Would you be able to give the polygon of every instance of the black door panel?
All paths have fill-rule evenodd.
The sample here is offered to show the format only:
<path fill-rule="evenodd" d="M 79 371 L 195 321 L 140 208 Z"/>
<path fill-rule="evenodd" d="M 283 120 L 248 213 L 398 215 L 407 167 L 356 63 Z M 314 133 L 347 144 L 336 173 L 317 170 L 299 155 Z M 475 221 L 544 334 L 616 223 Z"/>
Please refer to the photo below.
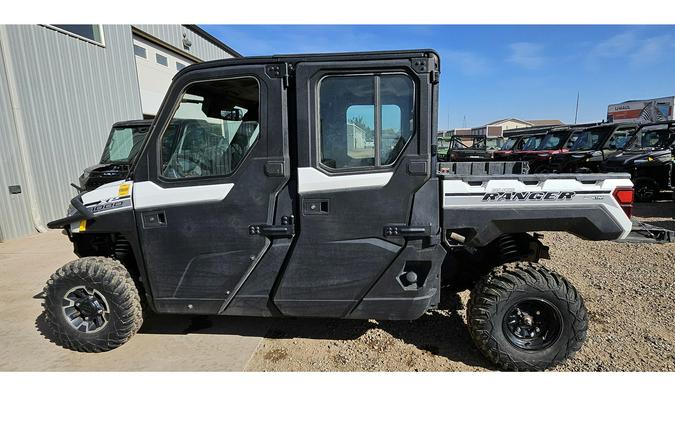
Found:
<path fill-rule="evenodd" d="M 165 226 L 156 228 L 157 222 L 137 217 L 150 285 L 159 308 L 166 312 L 189 313 L 217 313 L 223 311 L 258 265 L 266 261 L 266 252 L 275 240 L 249 233 L 249 225 L 275 224 L 275 208 L 279 192 L 287 185 L 290 171 L 288 154 L 286 117 L 282 111 L 286 93 L 281 78 L 268 77 L 263 64 L 234 68 L 222 67 L 207 71 L 187 73 L 184 77 L 189 79 L 175 82 L 163 106 L 150 139 L 156 147 L 148 148 L 149 180 L 167 191 L 180 186 L 180 195 L 191 196 L 190 189 L 215 184 L 231 184 L 232 188 L 222 200 L 215 202 L 190 201 L 136 211 L 147 216 L 161 215 Z M 239 103 L 228 103 L 229 97 L 223 93 L 211 94 L 209 89 L 221 81 L 251 78 L 257 79 L 259 90 L 259 109 L 246 110 L 254 95 L 238 92 L 231 95 L 241 97 L 246 111 L 234 113 L 226 110 L 233 105 L 239 108 Z M 193 101 L 207 117 L 192 137 L 178 135 L 158 146 L 164 130 L 177 121 L 173 116 L 175 108 L 187 115 Z M 223 117 L 222 129 L 208 118 L 228 115 L 237 117 Z M 277 276 L 268 271 L 266 285 L 270 290 Z M 181 97 L 189 99 L 180 103 L 187 111 L 183 112 L 177 105 Z M 228 142 L 226 129 L 234 127 Z M 190 97 L 182 97 L 185 86 L 189 91 Z M 172 173 L 165 169 L 174 165 L 177 169 Z M 281 247 L 282 256 L 288 247 Z M 203 89 L 198 85 L 206 81 Z M 200 105 L 200 94 L 204 99 Z M 164 154 L 161 162 L 158 156 Z"/>
<path fill-rule="evenodd" d="M 430 177 L 431 159 L 427 138 L 420 143 L 420 136 L 430 136 L 433 120 L 430 107 L 433 96 L 431 90 L 419 89 L 428 86 L 428 72 L 417 73 L 408 59 L 358 63 L 301 63 L 296 68 L 297 130 L 297 146 L 298 167 L 305 167 L 321 173 L 335 182 L 333 187 L 328 182 L 325 189 L 300 191 L 297 196 L 298 207 L 303 211 L 297 218 L 297 233 L 292 252 L 274 294 L 274 303 L 283 314 L 298 316 L 323 316 L 344 317 L 357 307 L 365 295 L 395 261 L 407 241 L 403 236 L 384 236 L 385 225 L 410 225 L 413 211 L 414 196 Z M 389 152 L 375 142 L 375 152 L 370 155 L 368 134 L 369 125 L 359 126 L 366 134 L 366 139 L 348 138 L 347 152 L 355 157 L 376 157 L 368 160 L 324 159 L 319 158 L 320 133 L 330 138 L 335 123 L 340 124 L 341 114 L 331 124 L 326 122 L 317 109 L 321 102 L 317 97 L 320 81 L 330 75 L 352 75 L 360 75 L 353 90 L 362 89 L 364 75 L 407 75 L 414 84 L 414 112 L 399 106 L 402 117 L 409 111 L 414 117 L 414 130 L 407 142 Z M 387 173 L 392 175 L 384 186 L 350 186 L 345 177 L 352 175 L 369 175 Z M 353 163 L 385 163 L 395 155 L 399 157 L 392 165 L 378 165 L 369 169 L 347 167 Z M 376 111 L 374 119 L 375 131 L 386 132 L 388 123 Z M 438 228 L 438 213 L 436 209 L 422 224 Z M 361 150 L 350 152 L 356 143 Z M 345 124 L 364 122 L 355 119 Z M 341 111 L 348 105 L 340 102 Z M 380 111 L 383 105 L 378 99 Z"/>

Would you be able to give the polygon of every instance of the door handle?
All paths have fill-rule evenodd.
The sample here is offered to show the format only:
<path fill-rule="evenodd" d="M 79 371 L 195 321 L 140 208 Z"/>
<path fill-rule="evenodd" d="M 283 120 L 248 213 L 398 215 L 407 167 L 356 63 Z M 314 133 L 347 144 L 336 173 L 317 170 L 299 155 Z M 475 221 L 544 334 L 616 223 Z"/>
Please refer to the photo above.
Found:
<path fill-rule="evenodd" d="M 408 238 L 425 237 L 430 235 L 430 227 L 420 226 L 394 225 L 388 225 L 384 226 L 383 233 L 385 237 L 401 237 Z"/>
<path fill-rule="evenodd" d="M 154 228 L 165 227 L 167 223 L 166 216 L 164 211 L 154 211 L 152 212 L 148 212 L 142 213 L 142 218 L 143 228 L 147 229 Z"/>

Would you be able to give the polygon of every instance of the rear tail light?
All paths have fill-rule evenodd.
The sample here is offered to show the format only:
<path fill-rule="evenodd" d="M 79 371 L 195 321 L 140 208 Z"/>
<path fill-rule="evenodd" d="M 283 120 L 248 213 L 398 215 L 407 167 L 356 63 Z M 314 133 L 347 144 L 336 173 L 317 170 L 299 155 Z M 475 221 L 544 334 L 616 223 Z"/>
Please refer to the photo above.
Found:
<path fill-rule="evenodd" d="M 615 198 L 628 217 L 632 217 L 632 212 L 634 196 L 634 192 L 632 187 L 621 187 L 616 189 L 613 193 L 614 198 Z"/>

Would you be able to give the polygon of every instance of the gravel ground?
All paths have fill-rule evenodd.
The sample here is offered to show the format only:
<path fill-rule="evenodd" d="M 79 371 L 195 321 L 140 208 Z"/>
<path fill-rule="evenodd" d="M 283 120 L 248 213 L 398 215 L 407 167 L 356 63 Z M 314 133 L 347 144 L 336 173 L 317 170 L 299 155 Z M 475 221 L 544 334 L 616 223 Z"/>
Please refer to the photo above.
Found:
<path fill-rule="evenodd" d="M 675 243 L 659 245 L 606 242 L 587 242 L 565 233 L 545 233 L 544 243 L 551 247 L 551 259 L 543 261 L 544 265 L 566 276 L 584 297 L 590 318 L 588 337 L 583 349 L 572 359 L 554 369 L 561 371 L 675 371 Z M 465 307 L 469 293 L 445 294 L 439 310 L 428 313 L 416 321 L 362 321 L 315 319 L 282 319 L 275 321 L 246 368 L 252 371 L 479 371 L 496 369 L 473 346 L 465 324 Z M 675 231 L 675 204 L 669 200 L 652 204 L 637 204 L 634 215 L 640 220 Z"/>

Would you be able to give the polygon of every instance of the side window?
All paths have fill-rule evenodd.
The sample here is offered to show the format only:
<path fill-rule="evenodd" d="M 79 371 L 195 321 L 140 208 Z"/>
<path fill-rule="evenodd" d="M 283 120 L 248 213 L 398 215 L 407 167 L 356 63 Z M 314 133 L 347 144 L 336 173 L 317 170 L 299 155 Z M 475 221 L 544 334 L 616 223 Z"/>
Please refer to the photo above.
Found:
<path fill-rule="evenodd" d="M 194 177 L 227 176 L 234 172 L 258 137 L 260 129 L 259 108 L 259 86 L 257 80 L 251 76 L 231 79 L 203 82 L 190 85 L 183 95 L 171 121 L 163 135 L 160 151 L 161 161 L 161 175 L 166 178 L 175 179 Z"/>
<path fill-rule="evenodd" d="M 373 168 L 393 164 L 401 153 L 414 132 L 414 86 L 412 80 L 405 74 L 385 74 L 384 75 L 328 76 L 321 81 L 319 92 L 319 139 L 320 160 L 321 164 L 332 169 Z"/>

